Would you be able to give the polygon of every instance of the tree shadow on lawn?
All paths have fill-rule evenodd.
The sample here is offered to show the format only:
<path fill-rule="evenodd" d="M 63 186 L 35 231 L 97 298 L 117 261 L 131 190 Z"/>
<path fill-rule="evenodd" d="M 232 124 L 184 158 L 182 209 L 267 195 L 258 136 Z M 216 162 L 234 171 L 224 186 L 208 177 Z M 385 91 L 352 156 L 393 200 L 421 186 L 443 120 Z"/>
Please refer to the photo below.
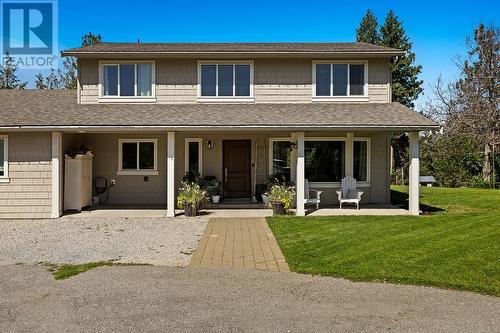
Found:
<path fill-rule="evenodd" d="M 408 193 L 401 192 L 399 191 L 391 190 L 391 203 L 394 205 L 400 206 L 406 208 L 404 209 L 408 209 L 409 205 L 409 197 Z M 422 211 L 422 215 L 431 215 L 438 212 L 441 212 L 445 211 L 444 209 L 420 203 L 420 210 Z"/>

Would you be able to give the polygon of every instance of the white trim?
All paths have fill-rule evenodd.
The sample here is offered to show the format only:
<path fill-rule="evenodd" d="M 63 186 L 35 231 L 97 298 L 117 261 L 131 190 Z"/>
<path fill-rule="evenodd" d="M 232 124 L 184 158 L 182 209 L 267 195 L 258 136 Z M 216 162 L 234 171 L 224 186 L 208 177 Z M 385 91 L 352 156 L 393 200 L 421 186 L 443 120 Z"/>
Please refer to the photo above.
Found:
<path fill-rule="evenodd" d="M 0 182 L 5 183 L 9 182 L 10 181 L 9 176 L 9 165 L 8 148 L 9 150 L 8 141 L 8 135 L 0 135 L 0 139 L 4 140 L 3 141 L 4 155 L 4 160 L 0 162 L 1 163 L 3 163 L 4 170 L 4 174 L 0 177 Z"/>
<path fill-rule="evenodd" d="M 234 61 L 224 60 L 198 60 L 197 77 L 197 102 L 254 102 L 254 61 L 250 60 L 238 60 Z M 239 64 L 245 64 L 250 66 L 250 87 L 249 96 L 235 96 L 235 65 Z M 216 65 L 216 96 L 201 96 L 201 65 Z M 218 65 L 233 65 L 233 96 L 218 96 Z"/>
<path fill-rule="evenodd" d="M 148 138 L 146 139 L 118 139 L 118 166 L 117 175 L 158 175 L 158 139 L 152 138 Z M 123 143 L 137 143 L 137 170 L 129 169 L 123 169 L 122 164 L 122 155 Z M 139 160 L 139 143 L 154 143 L 154 169 L 140 169 Z"/>
<path fill-rule="evenodd" d="M 147 103 L 156 102 L 156 85 L 155 81 L 156 71 L 156 62 L 153 60 L 132 60 L 128 61 L 122 60 L 117 61 L 107 60 L 100 60 L 98 63 L 99 71 L 98 98 L 98 102 L 106 102 L 117 103 L 121 102 L 126 103 Z M 136 96 L 120 96 L 120 64 L 135 64 L 134 75 L 134 92 Z M 137 64 L 151 64 L 151 96 L 137 96 Z M 103 87 L 104 65 L 114 65 L 118 66 L 118 75 L 117 79 L 118 91 L 117 89 L 118 95 L 115 96 L 103 95 Z"/>
<path fill-rule="evenodd" d="M 167 217 L 175 217 L 175 136 L 176 132 L 168 132 L 167 135 Z"/>
<path fill-rule="evenodd" d="M 368 87 L 368 60 L 312 60 L 312 101 L 317 102 L 326 102 L 333 101 L 340 102 L 344 101 L 355 102 L 369 102 Z M 316 64 L 330 64 L 330 96 L 316 96 Z M 347 81 L 346 96 L 333 96 L 333 68 L 332 64 L 347 64 Z M 350 64 L 364 64 L 364 80 L 363 95 L 350 95 Z"/>
<path fill-rule="evenodd" d="M 189 170 L 189 143 L 194 143 L 192 142 L 198 143 L 198 161 L 199 159 L 198 168 L 198 172 L 201 178 L 203 169 L 202 166 L 202 161 L 203 139 L 201 138 L 185 138 L 185 154 L 184 158 L 185 162 L 185 172 L 186 174 Z"/>
<path fill-rule="evenodd" d="M 296 216 L 305 216 L 305 180 L 305 145 L 304 132 L 296 132 L 297 140 L 297 163 L 296 174 L 297 172 L 296 181 Z"/>
<path fill-rule="evenodd" d="M 409 157 L 410 161 L 409 172 L 409 211 L 411 215 L 419 215 L 420 211 L 419 204 L 419 194 L 420 190 L 419 177 L 420 172 L 419 151 L 419 132 L 408 132 L 409 140 Z"/>
<path fill-rule="evenodd" d="M 62 214 L 62 192 L 63 194 L 62 185 L 62 165 L 63 161 L 62 146 L 62 132 L 52 132 L 52 157 L 51 164 L 52 170 L 51 193 L 51 218 L 59 218 Z"/>

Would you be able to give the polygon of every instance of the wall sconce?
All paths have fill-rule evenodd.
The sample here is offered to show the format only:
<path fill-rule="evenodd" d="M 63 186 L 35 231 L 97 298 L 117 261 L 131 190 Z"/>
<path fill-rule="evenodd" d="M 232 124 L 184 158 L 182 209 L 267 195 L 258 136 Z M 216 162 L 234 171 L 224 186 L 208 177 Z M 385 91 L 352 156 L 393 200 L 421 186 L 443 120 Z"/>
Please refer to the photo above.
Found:
<path fill-rule="evenodd" d="M 214 145 L 213 140 L 207 140 L 207 149 L 209 149 L 209 150 L 213 148 Z"/>
<path fill-rule="evenodd" d="M 292 151 L 297 149 L 297 142 L 292 142 L 294 141 L 290 142 L 290 150 Z"/>

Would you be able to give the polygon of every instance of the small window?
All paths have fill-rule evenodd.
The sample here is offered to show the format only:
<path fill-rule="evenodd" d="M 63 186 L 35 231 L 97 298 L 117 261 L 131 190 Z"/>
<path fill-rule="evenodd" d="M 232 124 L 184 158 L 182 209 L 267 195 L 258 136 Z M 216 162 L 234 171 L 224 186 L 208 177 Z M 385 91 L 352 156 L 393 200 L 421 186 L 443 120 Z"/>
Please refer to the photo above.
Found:
<path fill-rule="evenodd" d="M 107 97 L 149 97 L 153 96 L 153 67 L 152 63 L 124 63 L 122 64 L 104 64 L 102 67 L 102 96 Z"/>
<path fill-rule="evenodd" d="M 119 174 L 128 174 L 126 173 L 135 174 L 148 174 L 157 172 L 157 139 L 121 139 L 119 142 Z"/>
<path fill-rule="evenodd" d="M 279 174 L 283 175 L 288 182 L 291 178 L 291 155 L 290 142 L 289 140 L 275 139 L 271 139 L 271 154 L 270 174 L 274 175 Z"/>
<path fill-rule="evenodd" d="M 345 141 L 305 141 L 305 175 L 309 182 L 340 182 L 345 174 Z"/>
<path fill-rule="evenodd" d="M 187 138 L 185 141 L 185 172 L 191 172 L 198 173 L 200 176 L 202 173 L 202 138 Z"/>
<path fill-rule="evenodd" d="M 233 64 L 229 63 L 211 64 L 203 64 L 200 65 L 200 77 L 199 81 L 200 85 L 200 97 L 252 97 L 251 87 L 252 83 L 251 66 L 250 64 Z"/>
<path fill-rule="evenodd" d="M 358 181 L 368 181 L 368 141 L 366 140 L 360 141 L 362 140 L 355 140 L 353 143 L 353 177 Z"/>
<path fill-rule="evenodd" d="M 7 178 L 8 176 L 8 140 L 7 136 L 0 136 L 0 178 Z"/>
<path fill-rule="evenodd" d="M 315 89 L 314 91 L 315 97 L 341 97 L 366 96 L 366 90 L 365 86 L 366 82 L 365 71 L 365 64 L 320 63 L 316 63 L 314 71 L 315 83 Z"/>

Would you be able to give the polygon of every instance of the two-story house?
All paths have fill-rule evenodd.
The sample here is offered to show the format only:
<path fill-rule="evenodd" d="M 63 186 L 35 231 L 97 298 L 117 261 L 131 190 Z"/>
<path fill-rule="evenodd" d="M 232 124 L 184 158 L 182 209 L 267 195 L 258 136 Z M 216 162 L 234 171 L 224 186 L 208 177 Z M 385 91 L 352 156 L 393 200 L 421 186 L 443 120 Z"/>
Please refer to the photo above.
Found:
<path fill-rule="evenodd" d="M 64 153 L 85 146 L 93 149 L 92 175 L 113 184 L 106 203 L 117 205 L 166 205 L 169 216 L 174 216 L 176 190 L 186 172 L 191 171 L 220 179 L 226 198 L 252 198 L 258 184 L 265 184 L 269 176 L 278 172 L 297 184 L 297 215 L 304 215 L 304 183 L 307 178 L 310 187 L 323 190 L 322 203 L 334 205 L 341 178 L 352 175 L 364 192 L 363 202 L 385 204 L 390 202 L 390 137 L 392 132 L 409 132 L 411 150 L 410 211 L 418 215 L 419 131 L 435 128 L 436 124 L 425 117 L 391 100 L 391 59 L 402 54 L 401 50 L 360 43 L 103 43 L 97 45 L 63 51 L 62 55 L 78 58 L 78 91 L 0 91 L 0 218 L 59 217 L 63 211 L 66 186 Z"/>

